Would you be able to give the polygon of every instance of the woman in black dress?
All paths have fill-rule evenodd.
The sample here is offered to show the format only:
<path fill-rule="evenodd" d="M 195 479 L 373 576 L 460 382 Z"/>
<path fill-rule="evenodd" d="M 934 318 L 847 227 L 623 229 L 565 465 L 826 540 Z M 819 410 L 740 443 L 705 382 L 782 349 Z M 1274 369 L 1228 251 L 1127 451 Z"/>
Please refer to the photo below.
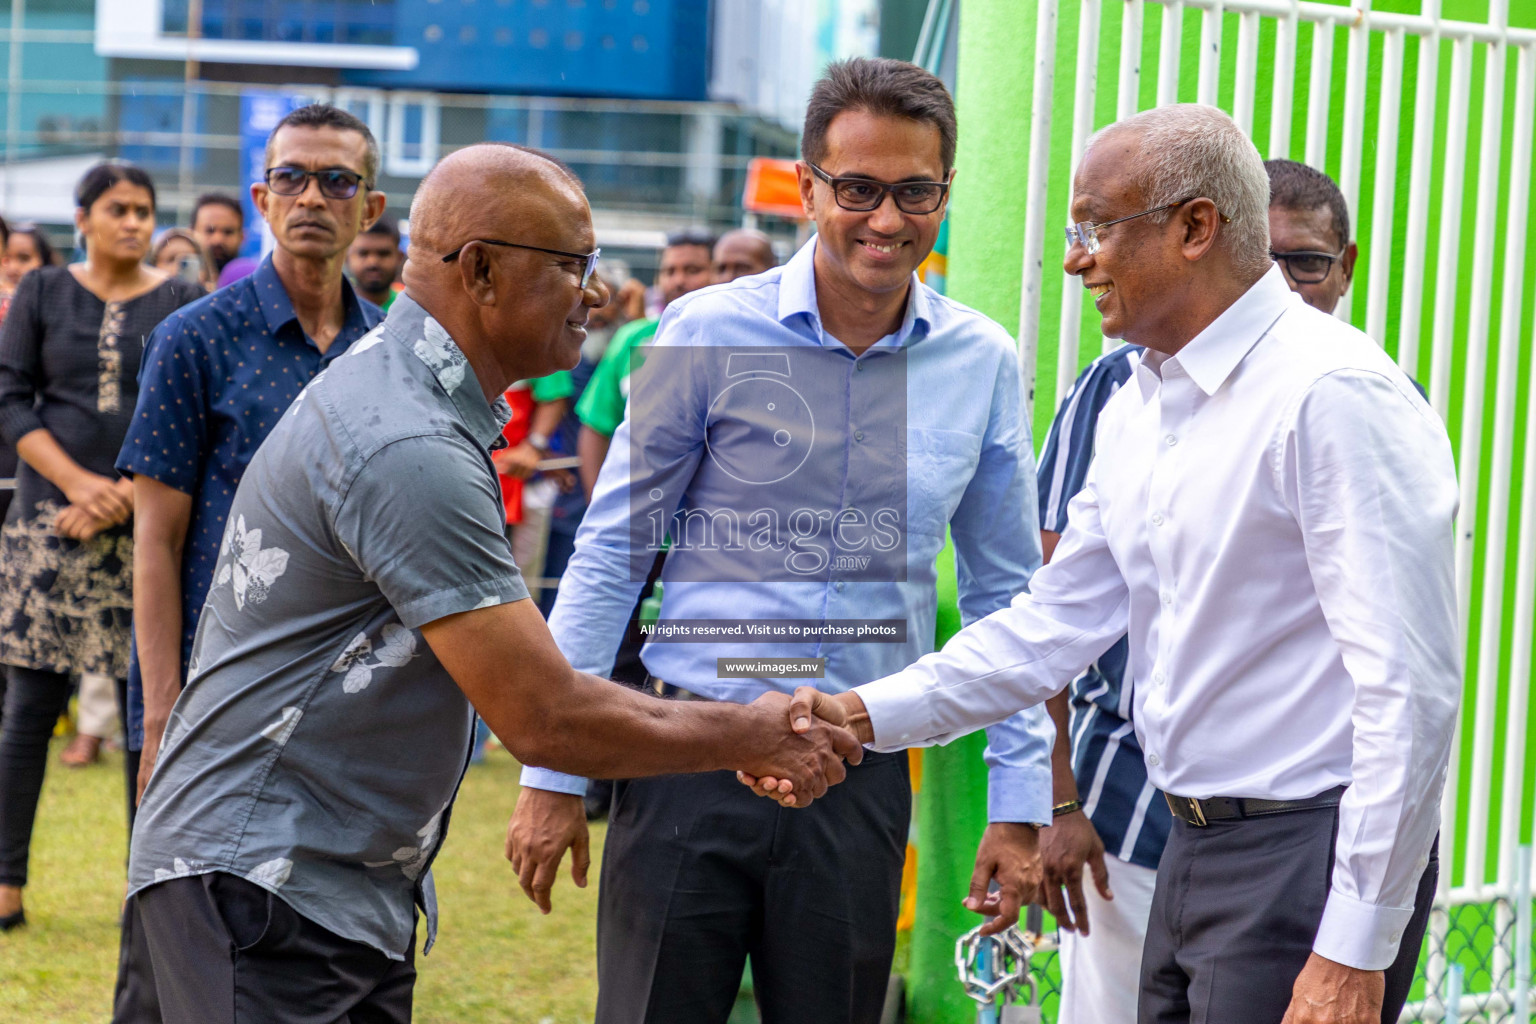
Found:
<path fill-rule="evenodd" d="M 54 724 L 68 703 L 72 677 L 97 672 L 119 680 L 120 697 L 128 666 L 131 610 L 132 486 L 112 469 L 136 402 L 138 369 L 149 334 L 169 312 L 205 293 L 144 264 L 154 224 L 155 194 L 151 179 L 135 165 L 109 161 L 89 170 L 76 187 L 76 223 L 88 255 L 81 265 L 39 268 L 22 278 L 0 334 L 0 435 L 14 445 L 21 459 L 15 496 L 0 532 L 0 661 L 8 678 L 0 727 L 0 931 L 20 924 L 31 834 Z M 136 769 L 127 768 L 130 805 Z"/>

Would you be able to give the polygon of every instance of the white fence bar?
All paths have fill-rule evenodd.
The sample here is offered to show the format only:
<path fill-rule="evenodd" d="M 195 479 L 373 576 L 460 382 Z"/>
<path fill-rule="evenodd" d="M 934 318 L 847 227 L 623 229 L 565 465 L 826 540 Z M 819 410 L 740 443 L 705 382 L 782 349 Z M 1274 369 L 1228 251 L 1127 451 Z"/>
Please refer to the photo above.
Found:
<path fill-rule="evenodd" d="M 1379 97 L 1376 161 L 1374 179 L 1372 225 L 1367 261 L 1369 268 L 1366 310 L 1366 333 L 1379 344 L 1386 345 L 1388 295 L 1392 275 L 1397 269 L 1393 239 L 1396 192 L 1404 42 L 1404 32 L 1393 29 L 1384 35 Z"/>
<path fill-rule="evenodd" d="M 1418 15 L 1376 11 L 1371 16 L 1374 27 L 1382 31 L 1399 28 L 1412 35 L 1438 34 L 1443 38 L 1455 40 L 1465 38 L 1475 42 L 1492 43 L 1502 41 L 1511 46 L 1525 46 L 1536 42 L 1536 28 L 1512 28 L 1501 30 L 1489 24 L 1437 19 L 1429 14 L 1430 2 L 1425 0 L 1424 12 Z M 1253 12 L 1277 18 L 1287 17 L 1291 10 L 1290 0 L 1181 0 L 1184 6 L 1205 10 L 1220 5 L 1224 11 L 1234 13 Z M 1296 7 L 1302 20 L 1347 27 L 1355 23 L 1361 14 L 1355 7 L 1313 2 L 1302 2 Z"/>
<path fill-rule="evenodd" d="M 1271 116 L 1268 155 L 1271 159 L 1289 159 L 1295 71 L 1295 63 L 1299 22 L 1297 14 L 1299 0 L 1290 0 L 1288 12 L 1278 18 L 1274 67 L 1274 85 L 1271 102 Z"/>
<path fill-rule="evenodd" d="M 1204 104 L 1217 105 L 1220 79 L 1220 59 L 1222 36 L 1223 5 L 1219 2 L 1206 8 L 1203 13 L 1198 70 L 1197 101 Z"/>
<path fill-rule="evenodd" d="M 1458 282 L 1462 202 L 1465 168 L 1472 43 L 1464 38 L 1453 45 L 1451 83 L 1447 109 L 1447 132 L 1443 152 L 1444 173 L 1439 198 L 1440 232 L 1435 291 L 1436 315 L 1432 338 L 1432 365 L 1429 386 L 1432 405 L 1443 419 L 1447 419 L 1453 344 L 1460 333 L 1456 319 L 1456 287 Z"/>
<path fill-rule="evenodd" d="M 1448 129 L 1445 147 L 1445 172 L 1441 194 L 1441 230 L 1435 291 L 1437 297 L 1436 320 L 1432 338 L 1431 403 L 1443 420 L 1447 409 L 1454 321 L 1466 137 L 1467 109 L 1472 43 L 1460 39 L 1453 48 L 1451 91 L 1447 107 Z M 1458 713 L 1442 806 L 1441 872 L 1444 885 L 1448 888 L 1456 866 L 1455 843 L 1464 714 Z M 1470 580 L 1462 575 L 1471 568 L 1458 563 L 1457 601 L 1461 612 L 1461 636 L 1465 638 Z"/>
<path fill-rule="evenodd" d="M 1160 41 L 1160 56 L 1158 74 L 1157 104 L 1161 106 L 1177 102 L 1182 34 L 1183 3 L 1178 0 L 1164 4 Z"/>
<path fill-rule="evenodd" d="M 1532 918 L 1533 914 L 1532 895 L 1532 847 L 1524 844 L 1519 851 L 1515 894 L 1520 906 L 1516 922 L 1516 949 L 1514 1013 L 1514 1021 L 1519 1022 L 1531 1020 L 1532 977 Z"/>
<path fill-rule="evenodd" d="M 1139 105 L 1140 77 L 1145 0 L 1125 0 L 1123 15 L 1116 120 L 1122 120 L 1137 112 Z"/>
<path fill-rule="evenodd" d="M 1416 78 L 1408 209 L 1404 250 L 1403 284 L 1398 335 L 1398 364 L 1412 377 L 1418 378 L 1424 274 L 1427 253 L 1429 197 L 1438 83 L 1439 36 L 1430 35 L 1419 38 Z M 1440 0 L 1425 0 L 1425 14 L 1438 19 Z"/>
<path fill-rule="evenodd" d="M 1069 175 L 1075 171 L 1093 127 L 1100 42 L 1101 0 L 1080 0 L 1080 8 L 1073 124 L 1069 168 Z M 1076 377 L 1079 358 L 1084 291 L 1070 275 L 1064 275 L 1061 300 L 1055 387 L 1051 407 L 1054 411 L 1069 391 Z"/>
<path fill-rule="evenodd" d="M 1523 791 L 1527 781 L 1525 771 L 1530 682 L 1532 678 L 1532 638 L 1536 615 L 1536 415 L 1527 414 L 1516 552 L 1516 573 L 1509 699 L 1504 714 L 1506 723 L 1501 821 L 1505 823 L 1498 874 L 1500 884 L 1512 882 L 1517 871 Z M 1530 202 L 1533 134 L 1532 122 L 1536 117 L 1536 47 L 1527 47 L 1519 53 L 1509 200 L 1510 244 L 1507 248 L 1504 292 L 1505 316 L 1500 335 L 1500 384 L 1502 396 L 1505 350 L 1519 349 L 1520 283 L 1524 271 L 1525 227 Z M 1536 406 L 1536 359 L 1532 359 L 1525 400 L 1527 411 Z M 1527 905 L 1521 913 L 1528 920 L 1532 909 Z M 1510 327 L 1511 311 L 1516 324 Z"/>
<path fill-rule="evenodd" d="M 1322 170 L 1325 166 L 1329 112 L 1331 96 L 1332 58 L 1334 27 L 1331 22 L 1315 22 L 1312 27 L 1313 39 L 1309 84 L 1308 121 L 1304 155 L 1304 163 Z"/>
<path fill-rule="evenodd" d="M 1255 99 L 1256 72 L 1259 36 L 1259 15 L 1250 12 L 1240 15 L 1233 110 L 1233 117 L 1245 135 L 1252 137 Z"/>
<path fill-rule="evenodd" d="M 1366 102 L 1366 75 L 1370 42 L 1370 0 L 1356 0 L 1361 17 L 1349 28 L 1346 68 L 1342 147 L 1339 184 L 1353 223 L 1359 224 L 1359 197 Z M 1336 308 L 1335 316 L 1350 323 L 1354 291 L 1350 290 L 1342 296 Z"/>
<path fill-rule="evenodd" d="M 1142 40 L 1145 9 L 1145 0 L 1125 0 L 1122 18 L 1122 29 L 1116 119 L 1122 120 L 1136 113 L 1139 107 Z M 1116 340 L 1103 335 L 1101 343 L 1101 354 L 1106 354 L 1120 343 Z"/>
<path fill-rule="evenodd" d="M 1458 562 L 1467 576 L 1470 591 L 1474 541 L 1478 531 L 1478 506 L 1495 247 L 1497 240 L 1505 84 L 1505 46 L 1498 44 L 1487 47 L 1474 232 L 1474 256 L 1469 314 L 1463 330 L 1467 342 L 1462 405 L 1459 469 L 1462 505 L 1458 519 Z M 1509 454 L 1505 451 L 1501 500 L 1498 463 L 1501 442 L 1496 435 L 1493 452 L 1495 464 L 1482 575 L 1482 613 L 1479 626 L 1473 751 L 1466 858 L 1466 884 L 1485 880 L 1497 694 L 1505 547 L 1504 527 L 1509 493 Z M 1513 396 L 1504 397 L 1505 385 L 1500 386 L 1506 434 L 1513 434 Z M 1490 21 L 1507 21 L 1508 0 L 1490 0 Z M 1508 387 L 1513 388 L 1516 364 L 1511 357 Z M 1519 312 L 1513 313 L 1514 333 L 1518 335 Z M 1514 292 L 1505 294 L 1511 298 L 1521 295 L 1517 277 Z M 1519 303 L 1506 298 L 1506 308 Z"/>
<path fill-rule="evenodd" d="M 1043 268 L 1044 236 L 1048 193 L 1049 147 L 1055 58 L 1058 0 L 1038 0 L 1030 140 L 1028 199 L 1022 268 L 1020 317 L 1018 332 L 1025 423 L 1031 422 L 1033 411 L 1039 338 L 1039 316 L 1044 275 Z"/>

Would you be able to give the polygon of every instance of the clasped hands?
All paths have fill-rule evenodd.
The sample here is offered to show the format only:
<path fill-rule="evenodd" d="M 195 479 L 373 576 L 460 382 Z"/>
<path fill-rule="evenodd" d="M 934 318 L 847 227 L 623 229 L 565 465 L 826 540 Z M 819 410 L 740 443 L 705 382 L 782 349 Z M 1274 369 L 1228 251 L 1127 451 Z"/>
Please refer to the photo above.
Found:
<path fill-rule="evenodd" d="M 133 513 L 133 492 L 131 479 L 123 478 L 116 480 L 83 471 L 79 479 L 63 490 L 70 503 L 58 512 L 54 522 L 54 531 L 61 536 L 80 541 L 90 540 L 100 532 L 127 521 Z"/>

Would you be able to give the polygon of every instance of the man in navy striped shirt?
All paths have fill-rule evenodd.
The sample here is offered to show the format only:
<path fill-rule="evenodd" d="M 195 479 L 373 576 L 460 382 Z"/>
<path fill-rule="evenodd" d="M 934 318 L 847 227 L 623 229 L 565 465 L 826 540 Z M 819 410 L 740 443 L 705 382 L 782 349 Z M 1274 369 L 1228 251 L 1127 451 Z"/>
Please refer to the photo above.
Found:
<path fill-rule="evenodd" d="M 1150 784 L 1131 716 L 1132 688 L 1124 678 L 1128 648 L 1124 637 L 1047 706 L 1057 728 L 1053 757 L 1053 826 L 1041 831 L 1040 846 L 1045 878 L 1043 899 L 1060 926 L 1063 979 L 1059 1024 L 1136 1020 L 1139 967 L 1159 861 L 1172 819 L 1166 803 Z M 1324 313 L 1332 313 L 1351 281 L 1357 247 L 1350 239 L 1347 203 L 1334 181 L 1322 172 L 1291 160 L 1266 161 L 1271 185 L 1270 216 L 1271 247 L 1293 291 Z M 1052 424 L 1037 470 L 1043 556 L 1047 562 L 1068 523 L 1068 505 L 1083 485 L 1094 454 L 1094 436 L 1100 411 L 1133 371 L 1142 348 L 1126 344 L 1096 359 L 1078 378 Z M 1095 884 L 1083 886 L 1085 866 Z"/>

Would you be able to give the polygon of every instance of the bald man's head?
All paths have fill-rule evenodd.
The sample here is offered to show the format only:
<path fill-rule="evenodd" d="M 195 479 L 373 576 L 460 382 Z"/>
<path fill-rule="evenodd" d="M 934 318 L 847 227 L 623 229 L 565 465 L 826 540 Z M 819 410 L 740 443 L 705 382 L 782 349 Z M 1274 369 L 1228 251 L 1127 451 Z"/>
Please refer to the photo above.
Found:
<path fill-rule="evenodd" d="M 580 181 L 568 167 L 538 150 L 506 143 L 482 143 L 460 149 L 439 162 L 420 183 L 411 206 L 411 256 L 426 259 L 428 253 L 444 254 L 474 238 L 507 238 L 498 232 L 504 222 L 514 223 L 545 206 L 570 212 L 578 208 L 583 216 L 590 216 Z"/>
<path fill-rule="evenodd" d="M 754 229 L 742 228 L 730 231 L 722 235 L 714 247 L 712 261 L 713 265 L 714 283 L 725 283 L 741 277 L 762 273 L 777 264 L 771 240 L 765 233 Z"/>
<path fill-rule="evenodd" d="M 411 207 L 411 238 L 404 278 L 407 293 L 437 319 L 464 351 L 489 396 L 519 379 L 537 377 L 576 365 L 588 309 L 602 305 L 608 296 L 600 282 L 585 283 L 586 255 L 595 248 L 590 211 L 579 181 L 567 167 L 535 150 L 504 144 L 478 144 L 457 151 L 439 162 L 420 184 Z"/>

